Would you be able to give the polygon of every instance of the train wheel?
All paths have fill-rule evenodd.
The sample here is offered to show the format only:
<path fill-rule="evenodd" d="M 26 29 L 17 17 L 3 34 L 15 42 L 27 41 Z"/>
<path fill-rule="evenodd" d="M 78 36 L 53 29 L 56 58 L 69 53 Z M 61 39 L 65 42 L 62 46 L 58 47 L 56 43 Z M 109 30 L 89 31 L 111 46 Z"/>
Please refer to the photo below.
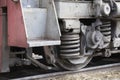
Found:
<path fill-rule="evenodd" d="M 58 52 L 57 55 L 57 59 L 56 57 L 57 62 L 63 69 L 70 70 L 79 70 L 84 67 L 89 63 L 92 58 L 93 50 L 88 50 L 86 46 L 86 41 L 84 36 L 79 37 L 81 36 L 78 34 L 72 34 L 72 36 L 68 34 L 64 36 L 62 36 L 62 39 L 61 37 L 62 42 L 61 46 L 58 48 L 56 49 L 58 49 L 57 52 Z"/>
<path fill-rule="evenodd" d="M 63 68 L 67 70 L 79 70 L 84 67 L 89 63 L 92 58 L 91 56 L 83 56 L 83 57 L 76 59 L 64 59 L 58 58 L 57 61 L 59 65 Z"/>

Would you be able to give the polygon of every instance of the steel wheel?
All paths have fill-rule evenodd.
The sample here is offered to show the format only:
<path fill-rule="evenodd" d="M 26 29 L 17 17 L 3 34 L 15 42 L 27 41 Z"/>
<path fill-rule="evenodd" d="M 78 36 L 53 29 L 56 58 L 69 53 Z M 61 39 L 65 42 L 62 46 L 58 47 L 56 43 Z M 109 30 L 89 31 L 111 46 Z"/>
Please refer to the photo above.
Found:
<path fill-rule="evenodd" d="M 71 57 L 62 57 L 59 55 L 57 55 L 57 59 L 56 57 L 57 62 L 63 69 L 70 70 L 79 70 L 84 67 L 89 63 L 92 58 L 92 56 L 93 50 L 88 50 L 86 47 L 85 37 L 83 35 L 81 38 L 81 49 L 79 50 L 81 50 L 78 55 L 79 56 L 76 55 L 75 57 L 75 55 L 70 58 Z"/>
<path fill-rule="evenodd" d="M 84 56 L 78 59 L 64 59 L 58 58 L 57 61 L 60 66 L 64 69 L 69 70 L 79 70 L 84 67 L 89 63 L 92 58 L 91 56 Z"/>

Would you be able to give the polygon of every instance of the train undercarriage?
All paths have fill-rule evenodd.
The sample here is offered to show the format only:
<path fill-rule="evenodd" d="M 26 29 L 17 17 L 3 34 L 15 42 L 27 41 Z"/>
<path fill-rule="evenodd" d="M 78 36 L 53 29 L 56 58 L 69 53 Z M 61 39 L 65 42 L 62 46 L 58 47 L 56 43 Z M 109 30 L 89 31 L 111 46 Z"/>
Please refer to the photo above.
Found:
<path fill-rule="evenodd" d="M 48 70 L 56 68 L 61 69 L 61 68 L 67 70 L 79 70 L 87 65 L 94 56 L 100 56 L 109 57 L 113 54 L 118 53 L 119 55 L 120 51 L 120 0 L 0 0 L 0 55 L 0 72 L 8 72 L 10 71 L 10 67 L 16 66 L 29 65 L 33 65 L 41 68 L 42 69 Z M 37 59 L 41 59 L 44 61 L 42 62 L 41 62 Z M 37 58 L 32 55 L 38 55 L 38 58 Z"/>

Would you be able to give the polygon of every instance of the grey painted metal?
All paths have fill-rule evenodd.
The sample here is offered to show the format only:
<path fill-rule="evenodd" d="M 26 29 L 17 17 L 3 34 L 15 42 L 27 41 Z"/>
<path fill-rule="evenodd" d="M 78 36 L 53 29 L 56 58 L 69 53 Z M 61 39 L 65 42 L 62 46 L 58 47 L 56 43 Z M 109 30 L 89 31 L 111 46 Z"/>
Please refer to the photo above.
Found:
<path fill-rule="evenodd" d="M 116 34 L 114 34 L 117 39 L 120 35 L 120 20 L 116 20 L 115 33 Z"/>
<path fill-rule="evenodd" d="M 61 33 L 59 24 L 57 15 L 56 8 L 54 0 L 42 0 L 42 6 L 40 7 L 46 7 L 48 11 L 47 14 L 47 20 L 46 27 L 47 25 L 46 31 L 46 35 L 48 39 L 60 40 Z"/>
<path fill-rule="evenodd" d="M 3 21 L 2 26 L 3 30 L 1 31 L 3 31 L 3 35 L 1 36 L 3 36 L 2 45 L 2 66 L 1 64 L 2 68 L 1 66 L 1 72 L 6 72 L 10 71 L 9 68 L 9 52 L 10 54 L 9 48 L 7 44 L 7 14 L 5 13 L 2 14 L 2 19 Z"/>
<path fill-rule="evenodd" d="M 56 7 L 57 13 L 59 18 L 70 18 L 68 19 L 73 18 L 78 18 L 76 19 L 83 18 L 89 18 L 93 16 L 93 7 L 91 3 L 89 2 L 79 2 L 81 3 L 77 2 L 79 3 L 75 2 L 56 2 Z"/>
<path fill-rule="evenodd" d="M 57 40 L 51 40 L 48 39 L 44 40 L 28 40 L 29 47 L 33 47 L 46 46 L 59 45 L 60 45 L 61 41 Z"/>
<path fill-rule="evenodd" d="M 57 13 L 59 18 L 68 18 L 66 19 L 75 18 L 88 18 L 95 17 L 106 16 L 110 16 L 110 13 L 112 13 L 112 16 L 116 17 L 120 17 L 120 2 L 118 1 L 115 2 L 116 6 L 116 10 L 115 12 L 111 11 L 111 8 L 109 4 L 104 2 L 102 1 L 104 0 L 96 0 L 96 3 L 94 0 L 94 3 L 90 1 L 69 1 L 71 0 L 67 1 L 61 0 L 62 1 L 58 0 L 60 1 L 56 1 L 56 7 Z"/>
<path fill-rule="evenodd" d="M 40 0 L 22 0 L 22 6 L 25 8 L 29 7 L 34 8 L 39 8 L 40 6 Z"/>
<path fill-rule="evenodd" d="M 113 16 L 118 17 L 120 17 L 120 2 L 117 2 L 116 5 L 117 9 L 115 13 L 113 13 Z"/>
<path fill-rule="evenodd" d="M 111 12 L 111 8 L 109 4 L 110 3 L 106 3 L 102 0 L 93 0 L 93 6 L 96 18 L 97 17 L 105 16 L 109 16 L 109 15 Z"/>
<path fill-rule="evenodd" d="M 120 47 L 120 37 L 119 39 L 120 35 L 120 20 L 116 20 L 116 26 L 114 27 L 115 31 L 114 34 L 111 35 L 114 35 L 113 40 L 113 47 Z"/>
<path fill-rule="evenodd" d="M 114 38 L 113 43 L 113 47 L 120 47 L 120 38 Z"/>
<path fill-rule="evenodd" d="M 45 46 L 52 45 L 60 45 L 60 38 L 61 34 L 60 31 L 56 12 L 55 5 L 53 0 L 47 1 L 45 1 L 43 5 L 45 6 L 40 5 L 41 0 L 21 0 L 22 11 L 23 15 L 24 23 L 27 37 L 27 41 L 29 45 L 29 47 Z M 40 7 L 44 7 L 45 8 L 40 8 Z M 52 3 L 49 3 L 50 2 Z"/>
<path fill-rule="evenodd" d="M 43 40 L 47 37 L 45 37 L 46 27 L 47 13 L 47 9 L 39 8 L 23 8 L 24 21 L 25 23 L 27 38 L 29 40 L 39 40 L 39 39 Z"/>
<path fill-rule="evenodd" d="M 67 29 L 71 29 L 75 28 L 78 29 L 76 28 L 80 29 L 80 23 L 79 19 L 64 19 L 63 22 L 64 20 L 63 24 L 64 22 L 64 26 L 60 26 L 66 28 Z"/>

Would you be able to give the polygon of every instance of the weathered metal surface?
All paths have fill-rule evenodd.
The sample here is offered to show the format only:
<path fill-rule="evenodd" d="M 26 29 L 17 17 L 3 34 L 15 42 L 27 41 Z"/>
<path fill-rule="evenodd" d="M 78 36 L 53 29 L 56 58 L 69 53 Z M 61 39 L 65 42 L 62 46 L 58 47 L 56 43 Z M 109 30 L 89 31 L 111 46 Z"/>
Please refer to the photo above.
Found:
<path fill-rule="evenodd" d="M 7 19 L 6 15 L 8 14 L 2 12 L 4 11 L 1 9 L 0 10 L 0 72 L 8 72 L 9 70 L 9 52 L 8 54 L 9 50 L 9 49 L 7 45 L 7 25 L 6 21 Z"/>
<path fill-rule="evenodd" d="M 9 52 L 8 46 L 12 47 L 11 48 L 11 52 L 14 53 L 19 53 L 23 51 L 24 53 L 19 55 L 23 56 L 23 54 L 27 54 L 33 51 L 35 54 L 42 55 L 43 59 L 44 57 L 44 51 L 42 54 L 42 49 L 38 49 L 39 47 L 44 46 L 52 46 L 52 49 L 49 50 L 50 54 L 48 55 L 49 57 L 51 53 L 54 56 L 57 56 L 58 60 L 56 59 L 55 61 L 57 62 L 65 69 L 71 70 L 80 69 L 84 66 L 91 60 L 93 53 L 98 52 L 103 52 L 103 55 L 106 57 L 110 56 L 112 52 L 111 53 L 111 48 L 115 50 L 116 52 L 119 51 L 119 48 L 113 48 L 116 47 L 120 47 L 120 28 L 119 30 L 120 21 L 116 19 L 118 18 L 119 20 L 120 16 L 120 2 L 105 0 L 72 0 L 0 0 L 0 6 L 2 11 L 3 8 L 3 12 L 7 13 L 7 19 L 6 16 L 0 17 L 0 24 L 1 22 L 0 31 L 1 29 L 0 36 L 1 40 L 0 41 L 0 57 L 2 58 L 0 66 L 1 67 L 1 71 L 8 71 L 9 69 L 9 55 L 8 50 Z M 19 62 L 18 58 L 15 54 L 11 54 L 13 58 L 14 55 L 13 65 L 17 64 L 14 62 Z M 51 60 L 51 65 L 56 65 L 52 59 Z M 37 50 L 31 50 L 35 48 L 38 47 Z M 61 46 L 57 46 L 57 47 L 54 45 L 59 45 L 62 44 Z M 24 59 L 20 57 L 19 59 L 21 60 Z M 8 32 L 7 30 L 7 24 L 8 25 Z M 113 31 L 113 35 L 111 37 L 111 35 Z M 31 49 L 27 49 L 29 46 Z M 109 44 L 113 43 L 113 45 Z M 57 50 L 60 49 L 60 51 Z M 53 53 L 57 54 L 55 55 Z M 114 28 L 116 29 L 111 29 Z M 28 57 L 23 57 L 26 58 Z"/>
<path fill-rule="evenodd" d="M 9 34 L 8 39 L 8 45 L 11 46 L 25 47 L 29 46 L 27 44 L 27 40 L 25 30 L 23 19 L 22 11 L 20 3 L 21 2 L 15 3 L 11 0 L 7 0 L 7 4 L 8 10 L 7 8 L 8 12 L 8 36 Z"/>
<path fill-rule="evenodd" d="M 1 7 L 0 10 L 0 72 L 8 72 L 9 70 L 9 49 L 7 45 L 7 21 L 6 23 L 7 19 L 7 16 L 6 11 L 5 13 Z"/>
<path fill-rule="evenodd" d="M 88 1 L 79 1 L 81 2 L 70 1 L 66 2 L 68 1 L 56 1 L 56 7 L 57 13 L 59 18 L 68 18 L 66 19 L 73 18 L 88 18 L 95 17 L 100 16 L 98 17 L 104 16 L 108 16 L 119 17 L 120 15 L 120 5 L 119 7 L 120 2 L 115 2 L 116 9 L 115 11 L 111 11 L 111 8 L 109 4 L 104 2 L 105 1 L 99 0 L 101 1 L 96 0 L 98 2 L 96 3 L 95 1 L 92 5 L 92 2 Z"/>
<path fill-rule="evenodd" d="M 47 17 L 47 9 L 43 8 L 24 8 L 23 10 L 24 20 L 26 32 L 27 38 L 27 42 L 30 48 L 31 47 L 44 46 L 49 45 L 53 45 L 60 44 L 60 41 L 54 40 L 55 39 L 51 40 L 53 39 L 49 40 L 49 38 L 45 35 L 46 33 L 46 29 L 47 29 L 46 25 Z M 50 32 L 49 34 L 51 34 Z"/>
<path fill-rule="evenodd" d="M 54 0 L 42 0 L 41 3 L 42 1 L 41 6 L 42 7 L 46 7 L 48 11 L 47 12 L 47 19 L 46 26 L 47 26 L 46 30 L 46 34 L 44 35 L 46 35 L 48 39 L 53 40 L 51 39 L 56 40 L 60 41 L 58 40 L 60 40 L 61 33 L 59 24 L 57 15 L 56 10 L 56 8 Z"/>
<path fill-rule="evenodd" d="M 40 6 L 40 0 L 21 0 L 22 4 L 22 7 L 27 8 L 28 7 L 35 8 L 39 8 Z"/>
<path fill-rule="evenodd" d="M 113 46 L 116 47 L 120 47 L 120 37 L 119 39 L 120 35 L 120 20 L 116 20 L 116 25 L 117 26 L 113 27 L 113 30 L 115 30 L 115 33 L 114 31 L 112 35 L 113 37 Z"/>
<path fill-rule="evenodd" d="M 82 18 L 89 18 L 93 16 L 93 12 L 92 5 L 90 2 L 83 2 L 79 3 L 73 2 L 56 2 L 56 7 L 57 13 L 59 18 L 69 18 L 67 19 L 74 18 L 79 18 L 77 19 Z"/>
<path fill-rule="evenodd" d="M 114 38 L 113 42 L 113 46 L 116 47 L 120 47 L 120 38 Z"/>
<path fill-rule="evenodd" d="M 53 40 L 45 39 L 47 40 L 43 39 L 45 40 L 28 40 L 29 47 L 35 47 L 46 46 L 59 45 L 60 43 L 60 41 L 58 40 Z"/>
<path fill-rule="evenodd" d="M 0 0 L 0 7 L 6 7 L 7 5 L 7 0 Z"/>
<path fill-rule="evenodd" d="M 2 9 L 0 9 L 0 72 L 2 68 Z"/>
<path fill-rule="evenodd" d="M 1 57 L 2 62 L 0 63 L 2 63 L 1 67 L 2 65 L 1 72 L 6 72 L 10 71 L 9 68 L 9 52 L 10 54 L 9 48 L 7 42 L 8 42 L 7 31 L 8 33 L 7 24 L 7 14 L 3 12 L 2 15 L 2 51 L 1 49 L 2 53 L 2 59 Z"/>
<path fill-rule="evenodd" d="M 120 2 L 117 2 L 116 5 L 116 9 L 117 7 L 115 14 L 113 11 L 112 15 L 116 17 L 120 17 Z"/>
<path fill-rule="evenodd" d="M 27 39 L 26 38 L 28 46 L 31 47 L 43 46 L 52 45 L 59 45 L 60 43 L 60 31 L 57 18 L 56 13 L 54 7 L 55 9 L 54 2 L 51 0 L 50 2 L 53 4 L 49 4 L 49 2 L 47 1 L 43 4 L 48 4 L 43 7 L 45 8 L 40 8 L 40 6 L 39 1 L 35 0 L 31 1 L 32 0 L 25 1 L 27 0 L 20 0 L 21 7 L 22 13 L 21 15 L 23 16 L 24 25 L 21 25 L 24 27 L 26 36 L 25 36 Z"/>
<path fill-rule="evenodd" d="M 60 27 L 63 27 L 67 29 L 70 29 L 75 28 L 77 28 L 75 29 L 80 28 L 80 21 L 77 19 L 72 20 L 68 19 L 64 19 L 66 20 L 63 20 L 63 23 L 64 25 Z"/>
<path fill-rule="evenodd" d="M 25 25 L 24 27 L 25 27 L 26 32 L 27 40 L 36 40 L 39 39 L 37 40 L 41 39 L 44 40 L 46 38 L 45 35 L 46 25 L 47 13 L 47 9 L 37 8 L 23 8 L 23 17 Z"/>

